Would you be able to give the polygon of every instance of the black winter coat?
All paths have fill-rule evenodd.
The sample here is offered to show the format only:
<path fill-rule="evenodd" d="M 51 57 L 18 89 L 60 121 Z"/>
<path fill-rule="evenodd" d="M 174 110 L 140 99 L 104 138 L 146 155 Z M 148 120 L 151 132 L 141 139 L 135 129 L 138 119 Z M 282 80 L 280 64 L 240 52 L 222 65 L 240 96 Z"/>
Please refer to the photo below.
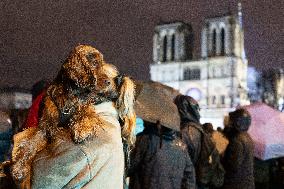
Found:
<path fill-rule="evenodd" d="M 178 95 L 175 99 L 174 101 L 178 109 L 181 121 L 181 128 L 182 138 L 183 140 L 186 144 L 188 148 L 189 153 L 192 159 L 194 165 L 195 165 L 199 157 L 201 148 L 201 135 L 202 137 L 200 130 L 198 129 L 194 126 L 192 125 L 196 125 L 202 129 L 200 122 L 199 106 L 198 104 L 192 97 L 183 95 Z"/>
<path fill-rule="evenodd" d="M 174 131 L 164 132 L 161 137 L 156 133 L 158 133 L 154 126 L 152 129 L 145 129 L 142 133 L 138 135 L 136 141 L 136 145 L 131 156 L 131 165 L 129 170 L 130 182 L 129 189 L 195 189 L 195 173 L 193 165 L 187 151 L 186 146 L 176 135 Z"/>
<path fill-rule="evenodd" d="M 253 142 L 251 138 L 247 132 L 239 132 L 233 134 L 229 139 L 229 144 L 225 152 L 223 163 L 226 172 L 225 177 L 223 189 L 253 189 L 255 188 L 254 184 L 253 163 L 254 165 L 253 146 Z"/>
<path fill-rule="evenodd" d="M 195 166 L 199 157 L 201 149 L 201 139 L 202 135 L 200 131 L 195 127 L 200 127 L 198 128 L 202 129 L 200 125 L 196 123 L 190 122 L 188 123 L 183 125 L 181 129 L 182 138 L 183 142 L 187 145 L 188 151 L 191 157 L 192 161 L 194 165 Z M 193 126 L 194 125 L 196 126 Z"/>
<path fill-rule="evenodd" d="M 193 163 L 195 167 L 200 155 L 201 147 L 201 141 L 202 133 L 195 127 L 192 125 L 198 125 L 202 130 L 200 123 L 199 105 L 198 104 L 192 97 L 183 95 L 178 95 L 175 99 L 174 101 L 178 109 L 181 121 L 181 130 L 182 138 L 183 142 L 187 145 L 189 156 L 190 154 Z M 199 178 L 196 178 L 197 184 L 200 185 L 198 182 Z M 198 188 L 202 188 L 199 185 Z"/>

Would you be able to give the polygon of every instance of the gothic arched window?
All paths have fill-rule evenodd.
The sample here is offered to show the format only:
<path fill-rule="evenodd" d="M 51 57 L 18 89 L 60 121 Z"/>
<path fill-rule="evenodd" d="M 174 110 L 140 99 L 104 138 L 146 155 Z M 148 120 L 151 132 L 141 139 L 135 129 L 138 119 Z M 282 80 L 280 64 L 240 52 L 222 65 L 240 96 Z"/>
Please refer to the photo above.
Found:
<path fill-rule="evenodd" d="M 216 55 L 216 39 L 217 41 L 216 33 L 216 29 L 213 30 L 212 39 L 212 54 L 211 52 L 212 56 Z"/>
<path fill-rule="evenodd" d="M 200 71 L 200 69 L 192 69 L 191 72 L 191 80 L 200 80 L 201 76 Z"/>
<path fill-rule="evenodd" d="M 215 105 L 216 103 L 216 96 L 212 96 L 212 104 Z"/>
<path fill-rule="evenodd" d="M 183 75 L 183 79 L 186 80 L 190 80 L 191 70 L 188 68 L 187 67 L 184 71 Z"/>
<path fill-rule="evenodd" d="M 225 105 L 225 95 L 221 95 L 220 99 L 221 97 L 221 104 L 224 105 Z"/>
<path fill-rule="evenodd" d="M 201 70 L 197 68 L 195 69 L 186 68 L 184 71 L 184 75 L 183 76 L 184 80 L 200 80 L 201 76 L 200 71 Z"/>
<path fill-rule="evenodd" d="M 225 31 L 223 27 L 221 30 L 221 55 L 224 56 L 225 54 Z"/>
<path fill-rule="evenodd" d="M 167 58 L 167 36 L 165 36 L 163 42 L 163 57 L 162 61 L 165 62 L 166 62 Z"/>
<path fill-rule="evenodd" d="M 173 33 L 171 41 L 171 60 L 175 60 L 175 36 Z"/>

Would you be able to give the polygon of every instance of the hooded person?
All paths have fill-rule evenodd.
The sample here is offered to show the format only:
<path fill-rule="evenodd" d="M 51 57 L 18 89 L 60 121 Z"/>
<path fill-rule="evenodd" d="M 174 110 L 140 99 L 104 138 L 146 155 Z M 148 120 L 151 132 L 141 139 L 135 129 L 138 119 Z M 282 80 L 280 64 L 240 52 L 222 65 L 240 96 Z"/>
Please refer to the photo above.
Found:
<path fill-rule="evenodd" d="M 186 147 L 178 134 L 180 122 L 178 111 L 174 103 L 172 98 L 165 93 L 160 91 L 167 90 L 169 93 L 168 89 L 154 82 L 137 84 L 137 91 L 139 94 L 134 107 L 138 117 L 142 118 L 144 122 L 144 130 L 137 135 L 135 147 L 131 154 L 130 163 L 130 167 L 128 171 L 128 175 L 130 179 L 129 189 L 195 189 L 195 171 Z"/>
<path fill-rule="evenodd" d="M 180 126 L 181 124 L 181 131 L 182 137 L 185 143 L 186 143 L 194 165 L 196 165 L 201 149 L 201 135 L 202 137 L 200 130 L 203 130 L 201 125 L 200 122 L 200 115 L 199 111 L 200 109 L 198 104 L 196 100 L 189 96 L 182 95 L 178 95 L 175 99 L 174 102 L 176 105 L 178 109 L 181 121 Z"/>
<path fill-rule="evenodd" d="M 244 109 L 238 109 L 233 112 L 229 113 L 229 125 L 227 130 L 225 134 L 229 140 L 229 143 L 225 152 L 223 160 L 223 165 L 226 171 L 223 189 L 255 189 L 254 183 L 253 164 L 254 160 L 253 149 L 253 142 L 251 138 L 247 132 L 251 123 L 251 117 L 248 111 Z"/>
<path fill-rule="evenodd" d="M 71 91 L 81 96 L 72 101 L 66 103 L 62 109 L 56 105 L 57 99 L 60 103 L 66 99 L 68 101 L 72 95 L 59 92 L 60 95 L 52 97 L 50 93 L 45 98 L 44 111 L 48 114 L 57 114 L 54 125 L 42 118 L 38 127 L 29 128 L 24 131 L 14 135 L 14 146 L 12 160 L 12 175 L 15 167 L 15 162 L 19 164 L 19 168 L 17 183 L 20 188 L 34 188 L 49 189 L 62 188 L 91 189 L 95 188 L 110 189 L 123 189 L 124 164 L 125 158 L 123 148 L 123 142 L 132 147 L 135 139 L 133 131 L 135 130 L 135 113 L 133 108 L 134 102 L 135 86 L 133 82 L 129 77 L 120 75 L 118 71 L 113 65 L 101 62 L 102 54 L 93 47 L 80 45 L 72 51 L 71 58 L 67 58 L 67 64 L 70 59 L 70 65 L 66 69 L 69 71 L 74 68 L 70 73 L 76 73 L 75 78 L 81 85 L 85 79 L 90 79 L 90 85 L 95 87 L 79 87 Z M 74 112 L 69 112 L 68 123 L 64 122 L 64 125 L 60 125 L 63 121 L 59 115 L 67 113 L 63 110 L 67 103 L 68 103 L 77 110 Z M 82 137 L 88 137 L 80 141 L 75 141 L 74 136 L 75 125 L 79 128 L 78 131 Z M 97 72 L 98 80 L 94 76 L 93 71 L 88 70 L 102 66 L 104 68 Z M 55 82 L 53 87 L 63 87 L 60 85 L 69 85 L 63 78 L 59 85 Z M 47 99 L 53 104 L 53 108 L 48 108 Z M 22 170 L 27 167 L 27 174 L 24 176 Z M 39 142 L 41 146 L 36 148 L 35 142 Z M 53 130 L 46 131 L 50 124 Z M 96 98 L 98 94 L 101 98 Z M 102 85 L 98 91 L 99 85 Z M 102 93 L 97 93 L 102 90 Z M 25 166 L 30 163 L 31 165 Z"/>
<path fill-rule="evenodd" d="M 131 155 L 130 168 L 128 171 L 128 176 L 130 176 L 130 180 L 129 189 L 165 189 L 163 188 L 172 189 L 195 189 L 195 174 L 194 167 L 192 163 L 185 144 L 184 144 L 175 130 L 160 125 L 159 122 L 155 123 L 144 121 L 144 128 L 143 132 L 137 135 L 135 147 Z"/>
<path fill-rule="evenodd" d="M 198 104 L 196 100 L 189 96 L 182 95 L 178 95 L 174 101 L 178 109 L 181 121 L 180 125 L 181 133 L 183 141 L 187 144 L 188 151 L 192 158 L 196 173 L 196 181 L 198 189 L 213 188 L 217 188 L 222 186 L 224 178 L 224 170 L 221 163 L 218 151 L 216 145 L 213 141 L 211 136 L 203 129 L 200 123 L 200 115 L 199 113 L 200 109 Z"/>
<path fill-rule="evenodd" d="M 113 107 L 113 102 L 104 102 L 95 106 L 97 115 L 100 115 L 104 127 L 103 130 L 99 131 L 96 137 L 80 144 L 75 144 L 67 130 L 63 128 L 62 134 L 58 135 L 50 145 L 39 153 L 35 158 L 32 165 L 33 170 L 32 175 L 31 188 L 41 188 L 45 189 L 64 188 L 108 188 L 112 189 L 116 188 L 123 189 L 123 183 L 124 161 L 123 146 L 121 136 L 121 126 L 118 120 L 117 110 Z"/>

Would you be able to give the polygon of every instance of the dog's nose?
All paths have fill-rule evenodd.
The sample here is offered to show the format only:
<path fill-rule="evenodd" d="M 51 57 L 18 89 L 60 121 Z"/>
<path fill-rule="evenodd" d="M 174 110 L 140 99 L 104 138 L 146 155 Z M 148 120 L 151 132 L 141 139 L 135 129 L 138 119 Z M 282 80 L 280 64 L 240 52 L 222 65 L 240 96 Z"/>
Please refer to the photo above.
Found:
<path fill-rule="evenodd" d="M 110 80 L 106 80 L 108 79 L 104 80 L 104 81 L 106 85 L 110 85 L 111 84 Z"/>
<path fill-rule="evenodd" d="M 118 75 L 115 79 L 116 84 L 119 86 L 121 85 L 122 81 L 124 76 L 122 75 Z"/>

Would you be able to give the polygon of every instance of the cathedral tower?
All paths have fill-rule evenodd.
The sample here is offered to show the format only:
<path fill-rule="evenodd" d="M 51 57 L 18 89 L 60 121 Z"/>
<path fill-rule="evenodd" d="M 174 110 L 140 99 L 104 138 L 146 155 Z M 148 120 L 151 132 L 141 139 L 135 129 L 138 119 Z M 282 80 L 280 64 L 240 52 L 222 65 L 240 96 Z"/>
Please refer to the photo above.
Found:
<path fill-rule="evenodd" d="M 191 26 L 182 22 L 175 22 L 175 23 L 159 25 L 155 27 L 155 32 L 153 38 L 153 61 L 156 63 L 174 62 L 179 61 L 183 61 L 192 59 L 192 53 L 193 43 L 192 30 Z"/>
<path fill-rule="evenodd" d="M 182 22 L 178 22 L 160 25 L 156 26 L 153 38 L 153 62 L 150 66 L 150 71 L 151 79 L 165 84 L 178 90 L 183 94 L 190 95 L 198 101 L 202 109 L 201 114 L 204 121 L 208 121 L 217 126 L 222 126 L 223 116 L 235 108 L 240 105 L 245 105 L 249 103 L 247 96 L 247 60 L 245 56 L 244 43 L 244 39 L 241 16 L 241 8 L 239 3 L 239 13 L 235 15 L 229 15 L 206 19 L 201 30 L 201 53 L 197 59 L 193 59 L 193 36 L 192 29 L 189 25 Z"/>
<path fill-rule="evenodd" d="M 233 56 L 241 58 L 245 58 L 244 49 L 244 41 L 242 25 L 238 17 L 232 15 L 228 16 L 206 19 L 205 23 L 202 29 L 201 57 L 204 58 L 218 56 Z"/>

